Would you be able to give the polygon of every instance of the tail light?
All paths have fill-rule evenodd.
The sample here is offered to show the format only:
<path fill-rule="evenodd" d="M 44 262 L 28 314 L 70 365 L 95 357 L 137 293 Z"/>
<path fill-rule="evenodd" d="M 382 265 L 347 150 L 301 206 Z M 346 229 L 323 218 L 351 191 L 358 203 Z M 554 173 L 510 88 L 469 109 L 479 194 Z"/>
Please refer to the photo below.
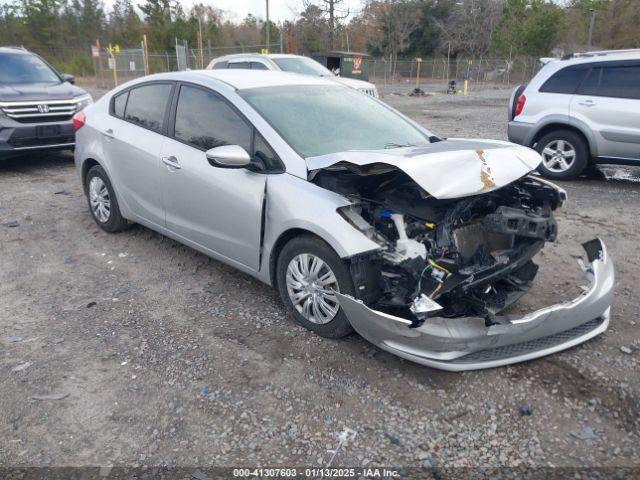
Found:
<path fill-rule="evenodd" d="M 514 113 L 514 117 L 520 115 L 522 112 L 525 105 L 526 100 L 526 96 L 522 93 L 518 98 L 516 106 Z"/>
<path fill-rule="evenodd" d="M 81 127 L 85 125 L 86 118 L 85 114 L 81 111 L 76 113 L 73 117 L 73 127 L 74 131 L 78 131 Z"/>

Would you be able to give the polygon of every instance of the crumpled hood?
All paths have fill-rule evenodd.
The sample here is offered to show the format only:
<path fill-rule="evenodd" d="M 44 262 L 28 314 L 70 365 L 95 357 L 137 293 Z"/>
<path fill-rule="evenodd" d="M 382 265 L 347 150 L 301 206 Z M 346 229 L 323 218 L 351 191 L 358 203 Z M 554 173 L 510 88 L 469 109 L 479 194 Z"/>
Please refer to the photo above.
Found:
<path fill-rule="evenodd" d="M 385 166 L 398 168 L 404 172 L 429 194 L 438 199 L 447 199 L 463 197 L 492 191 L 502 187 L 522 177 L 536 168 L 541 161 L 540 155 L 532 149 L 507 142 L 499 141 L 464 139 L 449 139 L 422 146 L 366 151 L 351 151 L 306 158 L 308 172 L 322 169 L 346 167 L 350 164 L 360 167 Z"/>
<path fill-rule="evenodd" d="M 18 84 L 14 85 L 0 84 L 0 102 L 51 100 L 67 100 L 85 94 L 84 90 L 67 82 L 54 84 L 47 83 L 43 84 Z"/>

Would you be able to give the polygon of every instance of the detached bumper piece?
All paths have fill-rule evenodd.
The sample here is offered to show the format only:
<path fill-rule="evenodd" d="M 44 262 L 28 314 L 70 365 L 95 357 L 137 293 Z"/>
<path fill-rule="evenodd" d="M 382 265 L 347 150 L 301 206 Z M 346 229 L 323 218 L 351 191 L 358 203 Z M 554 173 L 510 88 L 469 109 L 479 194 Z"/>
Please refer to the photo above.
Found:
<path fill-rule="evenodd" d="M 498 367 L 542 357 L 577 345 L 605 331 L 609 322 L 609 313 L 614 293 L 614 267 L 601 240 L 595 239 L 584 244 L 589 264 L 578 261 L 590 286 L 574 300 L 543 308 L 521 317 L 507 315 L 495 317 L 496 324 L 486 326 L 485 319 L 480 317 L 464 317 L 454 318 L 432 317 L 416 328 L 409 328 L 413 321 L 370 309 L 360 301 L 345 295 L 337 294 L 339 301 L 354 329 L 364 338 L 386 351 L 423 365 L 449 371 L 462 371 Z"/>

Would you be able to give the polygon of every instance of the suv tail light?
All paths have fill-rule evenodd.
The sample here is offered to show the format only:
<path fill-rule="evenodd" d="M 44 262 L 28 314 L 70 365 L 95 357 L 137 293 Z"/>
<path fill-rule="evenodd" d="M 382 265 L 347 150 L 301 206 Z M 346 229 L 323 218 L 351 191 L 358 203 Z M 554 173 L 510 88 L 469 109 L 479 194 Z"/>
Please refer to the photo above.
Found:
<path fill-rule="evenodd" d="M 514 113 L 514 117 L 515 117 L 521 114 L 525 105 L 526 100 L 526 96 L 522 93 L 518 98 Z"/>
<path fill-rule="evenodd" d="M 78 131 L 81 127 L 85 125 L 86 118 L 85 114 L 81 111 L 80 111 L 73 116 L 73 127 L 74 131 Z"/>

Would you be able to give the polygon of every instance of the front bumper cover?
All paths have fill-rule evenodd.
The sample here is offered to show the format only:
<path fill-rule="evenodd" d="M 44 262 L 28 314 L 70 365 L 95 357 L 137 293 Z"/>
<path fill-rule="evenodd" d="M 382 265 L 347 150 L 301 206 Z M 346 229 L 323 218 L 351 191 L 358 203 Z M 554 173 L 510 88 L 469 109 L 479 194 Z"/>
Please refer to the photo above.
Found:
<path fill-rule="evenodd" d="M 614 293 L 614 267 L 601 240 L 595 239 L 583 245 L 590 263 L 586 265 L 578 261 L 590 286 L 576 299 L 544 308 L 521 317 L 509 315 L 495 317 L 498 323 L 487 327 L 484 318 L 476 317 L 444 318 L 440 317 L 429 318 L 418 328 L 408 328 L 412 321 L 370 309 L 360 301 L 346 295 L 337 294 L 340 303 L 354 329 L 364 338 L 381 348 L 399 356 L 426 366 L 451 371 L 462 371 L 497 367 L 534 359 L 575 346 L 605 331 L 609 322 L 609 313 Z"/>

